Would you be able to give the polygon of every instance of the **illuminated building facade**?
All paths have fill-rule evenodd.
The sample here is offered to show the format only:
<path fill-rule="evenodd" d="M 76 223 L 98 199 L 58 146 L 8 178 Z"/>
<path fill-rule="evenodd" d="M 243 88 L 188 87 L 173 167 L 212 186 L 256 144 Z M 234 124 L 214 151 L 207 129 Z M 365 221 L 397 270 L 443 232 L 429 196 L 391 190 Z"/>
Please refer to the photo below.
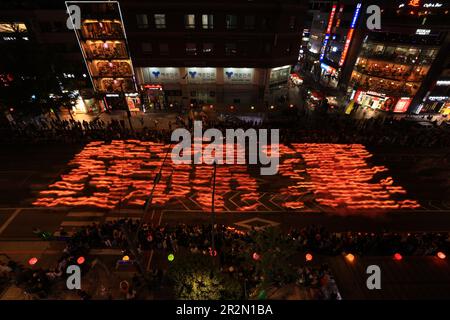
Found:
<path fill-rule="evenodd" d="M 355 55 L 356 59 L 349 80 L 347 92 L 350 98 L 359 104 L 374 109 L 397 113 L 414 112 L 418 107 L 427 87 L 433 82 L 437 75 L 436 71 L 442 67 L 442 62 L 448 52 L 448 27 L 443 27 L 443 21 L 450 16 L 444 4 L 421 1 L 408 3 L 394 3 L 395 7 L 389 6 L 382 7 L 382 30 L 366 31 L 362 40 L 359 52 Z"/>
<path fill-rule="evenodd" d="M 176 0 L 152 3 L 129 0 L 118 2 L 80 4 L 82 19 L 81 29 L 76 32 L 95 90 L 105 95 L 105 105 L 110 108 L 112 99 L 118 98 L 118 102 L 123 101 L 123 94 L 130 109 L 146 111 L 176 106 L 213 106 L 252 109 L 264 108 L 269 104 L 278 103 L 278 98 L 287 94 L 287 85 L 291 69 L 298 59 L 304 5 L 298 1 L 287 0 L 276 3 L 262 0 L 245 3 L 241 1 L 214 2 L 200 0 L 188 3 Z M 74 1 L 68 4 L 78 4 Z"/>

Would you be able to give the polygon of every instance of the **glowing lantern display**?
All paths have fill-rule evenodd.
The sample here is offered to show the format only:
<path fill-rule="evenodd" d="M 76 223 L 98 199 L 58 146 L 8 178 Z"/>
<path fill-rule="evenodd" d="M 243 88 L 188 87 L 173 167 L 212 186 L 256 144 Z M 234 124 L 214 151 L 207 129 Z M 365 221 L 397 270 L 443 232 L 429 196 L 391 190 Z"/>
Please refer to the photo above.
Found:
<path fill-rule="evenodd" d="M 305 256 L 305 260 L 308 261 L 312 261 L 313 259 L 313 255 L 309 253 L 308 252 Z"/>
<path fill-rule="evenodd" d="M 414 209 L 420 207 L 416 200 L 399 198 L 407 193 L 401 186 L 395 185 L 392 177 L 377 178 L 388 171 L 386 167 L 370 165 L 368 161 L 373 156 L 361 144 L 295 143 L 289 146 L 279 144 L 280 162 L 278 166 L 278 176 L 283 178 L 283 185 L 274 192 L 281 196 L 269 198 L 271 203 L 287 210 L 302 210 L 308 207 L 305 202 L 312 201 L 329 210 L 377 210 Z M 151 142 L 134 140 L 114 140 L 110 143 L 99 141 L 91 142 L 68 163 L 72 168 L 68 174 L 61 175 L 61 179 L 50 185 L 47 190 L 40 191 L 37 199 L 32 203 L 37 206 L 50 207 L 64 206 L 71 207 L 91 207 L 110 210 L 116 208 L 120 204 L 130 207 L 142 207 L 151 191 L 153 180 L 160 169 L 169 145 Z M 195 206 L 206 213 L 211 212 L 211 179 L 213 172 L 213 166 L 205 164 L 173 164 L 170 156 L 162 168 L 161 177 L 153 193 L 152 206 L 164 206 L 171 201 Z M 215 205 L 217 211 L 272 211 L 259 199 L 266 194 L 260 190 L 260 182 L 250 174 L 248 165 L 238 164 L 231 166 L 217 166 L 216 193 Z M 224 143 L 223 153 L 229 147 L 234 147 L 235 159 L 244 159 L 247 150 L 235 144 Z M 232 201 L 225 202 L 224 195 L 230 192 L 236 192 L 231 197 Z M 270 155 L 270 147 L 263 147 L 262 153 Z M 209 145 L 204 142 L 202 149 Z M 190 156 L 196 153 L 191 149 Z"/>
<path fill-rule="evenodd" d="M 256 252 L 254 252 L 252 256 L 253 260 L 257 261 L 260 260 L 261 256 Z"/>
<path fill-rule="evenodd" d="M 130 259 L 131 258 L 127 255 L 126 255 L 122 257 L 122 261 L 129 261 Z"/>
<path fill-rule="evenodd" d="M 30 266 L 31 265 L 35 265 L 38 261 L 39 260 L 35 257 L 31 257 L 33 258 L 30 258 L 28 262 Z"/>
<path fill-rule="evenodd" d="M 349 253 L 345 255 L 346 260 L 352 263 L 355 259 L 355 256 L 353 254 Z"/>
<path fill-rule="evenodd" d="M 444 253 L 440 251 L 438 252 L 437 252 L 436 256 L 440 259 L 445 259 L 446 257 L 445 253 Z"/>
<path fill-rule="evenodd" d="M 174 254 L 170 253 L 167 258 L 169 262 L 170 262 L 174 261 L 175 257 Z"/>
<path fill-rule="evenodd" d="M 77 260 L 77 264 L 81 265 L 82 264 L 85 262 L 85 258 L 82 256 L 80 256 Z"/>

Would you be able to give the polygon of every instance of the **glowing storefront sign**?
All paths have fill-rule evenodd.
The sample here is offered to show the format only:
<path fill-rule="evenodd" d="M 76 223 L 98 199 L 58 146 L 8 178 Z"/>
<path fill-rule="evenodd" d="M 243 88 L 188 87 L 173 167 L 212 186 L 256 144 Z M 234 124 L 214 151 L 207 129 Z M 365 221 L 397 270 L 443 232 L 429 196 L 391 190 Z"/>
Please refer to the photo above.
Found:
<path fill-rule="evenodd" d="M 430 29 L 417 29 L 415 34 L 420 35 L 429 35 L 431 31 Z"/>
<path fill-rule="evenodd" d="M 425 3 L 423 6 L 423 7 L 428 8 L 437 8 L 442 7 L 443 4 L 441 3 Z"/>
<path fill-rule="evenodd" d="M 161 83 L 178 83 L 180 80 L 180 75 L 179 68 L 171 67 L 145 67 L 143 68 L 137 68 L 138 79 L 141 78 L 143 83 L 152 83 L 156 84 Z"/>
<path fill-rule="evenodd" d="M 324 63 L 321 63 L 321 68 L 327 72 L 333 74 L 336 72 L 336 69 Z"/>
<path fill-rule="evenodd" d="M 230 68 L 225 68 L 223 69 L 224 75 L 224 83 L 229 84 L 249 84 L 253 83 L 254 73 L 254 69 L 252 68 L 238 68 L 228 67 Z"/>
<path fill-rule="evenodd" d="M 361 6 L 361 3 L 358 3 L 355 10 L 350 27 L 349 31 L 348 31 L 343 51 L 339 62 L 339 66 L 341 66 L 344 64 L 347 53 L 353 36 L 354 28 L 356 24 L 357 18 L 358 18 Z"/>
<path fill-rule="evenodd" d="M 188 83 L 215 83 L 216 81 L 216 68 L 211 68 L 207 67 L 201 68 L 193 67 L 189 67 L 191 68 L 187 68 L 187 72 L 186 76 L 187 76 Z"/>
<path fill-rule="evenodd" d="M 436 83 L 437 86 L 450 86 L 450 80 L 438 80 Z"/>
<path fill-rule="evenodd" d="M 395 106 L 394 111 L 396 113 L 403 113 L 407 111 L 412 99 L 408 97 L 401 97 Z"/>

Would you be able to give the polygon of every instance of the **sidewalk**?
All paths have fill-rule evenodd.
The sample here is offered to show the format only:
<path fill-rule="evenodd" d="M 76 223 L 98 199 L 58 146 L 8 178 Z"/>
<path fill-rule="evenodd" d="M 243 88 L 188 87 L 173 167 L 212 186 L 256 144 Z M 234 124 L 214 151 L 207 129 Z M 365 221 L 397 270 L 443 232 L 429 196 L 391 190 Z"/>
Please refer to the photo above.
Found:
<path fill-rule="evenodd" d="M 148 128 L 155 129 L 155 119 L 157 122 L 156 128 L 161 129 L 169 129 L 169 121 L 173 127 L 171 128 L 175 127 L 176 119 L 178 113 L 174 112 L 164 112 L 164 111 L 152 113 L 145 113 L 140 111 L 138 112 L 132 112 L 131 117 L 131 122 L 134 129 L 142 129 L 144 126 Z M 128 119 L 126 111 L 117 110 L 108 114 L 103 112 L 97 115 L 91 114 L 84 114 L 80 113 L 73 115 L 74 120 L 82 122 L 83 121 L 92 121 L 98 119 L 103 121 L 106 123 L 112 120 L 116 120 L 118 121 L 123 120 L 126 126 L 130 126 L 129 125 Z M 61 120 L 72 120 L 68 112 L 61 112 L 60 115 Z"/>

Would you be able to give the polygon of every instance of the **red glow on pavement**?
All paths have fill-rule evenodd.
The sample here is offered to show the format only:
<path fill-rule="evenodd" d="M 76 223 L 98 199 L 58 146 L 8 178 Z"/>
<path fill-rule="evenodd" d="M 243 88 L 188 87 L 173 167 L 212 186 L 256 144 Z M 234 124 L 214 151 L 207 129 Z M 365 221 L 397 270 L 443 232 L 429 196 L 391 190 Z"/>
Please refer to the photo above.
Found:
<path fill-rule="evenodd" d="M 347 260 L 348 261 L 352 263 L 353 261 L 354 263 L 355 257 L 353 254 L 349 253 L 345 255 L 345 257 Z"/>
<path fill-rule="evenodd" d="M 440 251 L 441 252 L 437 252 L 436 256 L 440 259 L 445 259 L 446 257 L 445 253 L 444 253 Z"/>
<path fill-rule="evenodd" d="M 401 254 L 399 253 L 395 253 L 393 257 L 393 259 L 397 261 L 401 261 L 403 258 Z"/>
<path fill-rule="evenodd" d="M 266 194 L 265 201 L 287 210 L 302 210 L 307 209 L 306 201 L 312 201 L 329 210 L 340 210 L 340 212 L 376 210 L 413 209 L 420 207 L 416 200 L 402 198 L 407 193 L 401 186 L 395 185 L 393 178 L 388 176 L 386 167 L 369 165 L 368 161 L 372 156 L 361 144 L 326 144 L 314 143 L 292 144 L 292 148 L 282 144 L 279 145 L 280 161 L 276 178 L 282 177 L 282 185 L 270 195 L 260 190 L 260 183 L 250 171 L 250 167 L 245 164 L 246 149 L 224 143 L 223 148 L 224 155 L 228 147 L 234 148 L 235 165 L 219 164 L 216 169 L 215 211 L 272 211 L 271 205 L 260 201 Z M 50 185 L 47 190 L 41 191 L 34 205 L 48 207 L 66 206 L 71 207 L 93 207 L 110 210 L 115 208 L 120 204 L 133 207 L 142 207 L 152 190 L 154 178 L 159 171 L 169 146 L 165 144 L 135 140 L 116 140 L 109 143 L 99 141 L 91 142 L 69 162 L 70 172 L 61 176 L 61 180 Z M 170 204 L 178 204 L 184 208 L 193 206 L 205 212 L 211 212 L 211 202 L 213 165 L 203 164 L 173 164 L 170 155 L 162 168 L 160 181 L 153 192 L 152 206 L 161 207 Z M 270 146 L 262 149 L 265 154 L 271 155 Z M 204 160 L 212 160 L 208 155 L 204 153 Z"/>

